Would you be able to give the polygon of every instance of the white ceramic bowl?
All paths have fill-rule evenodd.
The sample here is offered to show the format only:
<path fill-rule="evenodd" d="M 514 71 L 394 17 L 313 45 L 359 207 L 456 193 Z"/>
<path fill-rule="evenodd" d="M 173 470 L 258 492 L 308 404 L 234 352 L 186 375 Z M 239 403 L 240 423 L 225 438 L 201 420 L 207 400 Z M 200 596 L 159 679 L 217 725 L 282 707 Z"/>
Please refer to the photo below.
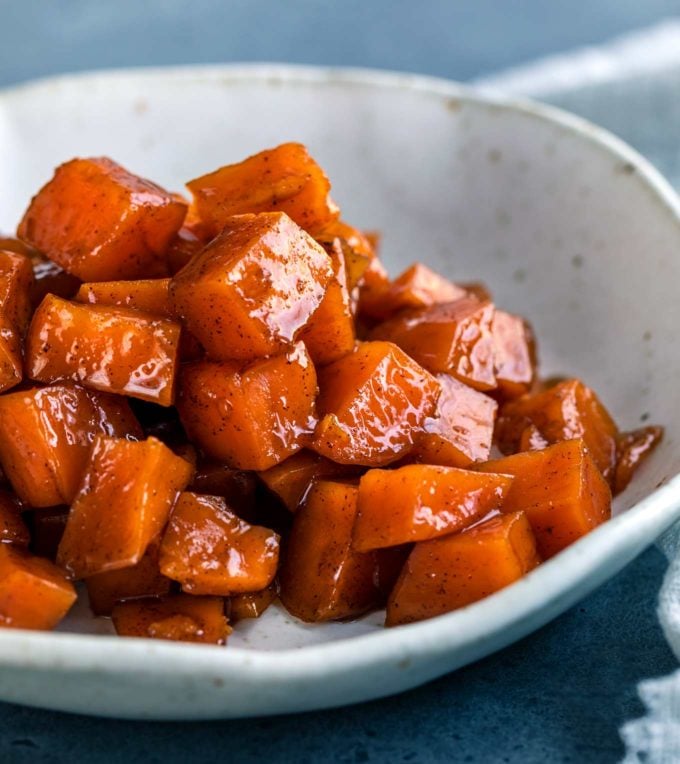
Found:
<path fill-rule="evenodd" d="M 109 72 L 44 81 L 0 93 L 0 230 L 12 230 L 31 194 L 49 177 L 54 165 L 74 156 L 105 154 L 169 187 L 180 188 L 185 180 L 285 140 L 302 140 L 328 172 L 347 220 L 383 231 L 385 258 L 393 273 L 417 259 L 456 279 L 486 281 L 500 305 L 528 316 L 538 332 L 543 372 L 580 375 L 598 391 L 622 427 L 633 428 L 648 420 L 666 425 L 666 440 L 616 505 L 617 517 L 513 586 L 473 606 L 423 623 L 383 630 L 377 615 L 351 623 L 305 627 L 273 608 L 260 621 L 239 625 L 227 649 L 111 637 L 108 623 L 91 619 L 82 607 L 58 634 L 0 631 L 0 699 L 83 713 L 144 718 L 211 718 L 283 713 L 363 701 L 410 688 L 505 646 L 555 617 L 629 562 L 680 515 L 680 354 L 677 341 L 680 324 L 680 205 L 675 194 L 646 161 L 609 134 L 574 117 L 541 106 L 489 98 L 448 82 L 393 74 L 270 66 L 250 66 Z"/>

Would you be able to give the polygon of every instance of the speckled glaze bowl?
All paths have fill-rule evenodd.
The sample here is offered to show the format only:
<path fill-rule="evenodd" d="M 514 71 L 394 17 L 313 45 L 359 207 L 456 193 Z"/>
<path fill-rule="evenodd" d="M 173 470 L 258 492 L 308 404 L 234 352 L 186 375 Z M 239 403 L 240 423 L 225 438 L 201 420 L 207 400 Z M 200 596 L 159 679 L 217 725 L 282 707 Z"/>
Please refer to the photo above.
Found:
<path fill-rule="evenodd" d="M 421 623 L 384 631 L 379 613 L 351 623 L 305 626 L 273 607 L 258 621 L 238 625 L 227 649 L 112 637 L 108 621 L 92 619 L 82 605 L 57 633 L 0 632 L 0 699 L 61 710 L 135 718 L 190 719 L 275 714 L 357 702 L 406 690 L 497 650 L 546 623 L 618 571 L 680 516 L 680 353 L 677 346 L 680 323 L 680 203 L 672 190 L 647 162 L 611 135 L 575 117 L 541 106 L 487 97 L 448 82 L 394 74 L 271 66 L 246 66 L 108 72 L 44 81 L 0 92 L 0 230 L 12 231 L 31 194 L 49 177 L 55 165 L 74 156 L 106 154 L 171 188 L 180 188 L 185 180 L 285 140 L 302 140 L 327 170 L 346 218 L 358 225 L 383 230 L 385 259 L 393 273 L 417 259 L 455 279 L 486 281 L 501 306 L 528 316 L 538 332 L 543 373 L 578 374 L 597 390 L 622 427 L 632 428 L 647 420 L 666 425 L 667 439 L 616 503 L 615 518 L 514 585 L 473 606 Z"/>

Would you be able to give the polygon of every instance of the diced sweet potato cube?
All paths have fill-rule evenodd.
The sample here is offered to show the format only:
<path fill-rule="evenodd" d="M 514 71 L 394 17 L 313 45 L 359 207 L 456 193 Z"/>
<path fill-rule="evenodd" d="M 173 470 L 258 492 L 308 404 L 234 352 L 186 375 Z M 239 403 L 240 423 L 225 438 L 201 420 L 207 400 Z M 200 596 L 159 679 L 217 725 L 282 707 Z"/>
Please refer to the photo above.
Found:
<path fill-rule="evenodd" d="M 496 435 L 501 451 L 507 454 L 516 452 L 523 432 L 528 425 L 533 424 L 548 444 L 582 437 L 600 471 L 609 482 L 613 479 L 616 460 L 617 426 L 594 392 L 577 379 L 567 380 L 536 394 L 530 394 L 509 402 L 502 407 L 497 423 Z"/>
<path fill-rule="evenodd" d="M 376 327 L 371 334 L 372 338 L 394 342 L 424 368 L 434 373 L 450 373 L 469 386 L 483 391 L 496 388 L 496 379 L 494 373 L 494 345 L 492 326 L 494 307 L 492 303 L 480 301 L 472 297 L 464 297 L 453 302 L 435 305 L 429 308 L 404 312 Z"/>
<path fill-rule="evenodd" d="M 210 239 L 205 240 L 199 235 L 193 227 L 189 227 L 185 224 L 179 231 L 168 247 L 167 260 L 168 272 L 173 276 L 189 263 L 189 262 L 197 253 L 201 251 Z"/>
<path fill-rule="evenodd" d="M 302 450 L 287 459 L 279 464 L 259 473 L 260 478 L 271 492 L 277 495 L 289 511 L 295 512 L 303 501 L 309 489 L 314 481 L 321 478 L 342 477 L 349 477 L 357 472 L 351 467 L 339 464 L 310 451 Z"/>
<path fill-rule="evenodd" d="M 22 360 L 22 340 L 32 310 L 31 299 L 31 292 L 33 284 L 33 272 L 30 259 L 24 255 L 9 251 L 0 251 L 0 392 L 10 389 L 19 383 L 23 377 Z"/>
<path fill-rule="evenodd" d="M 461 533 L 419 543 L 413 549 L 388 601 L 386 619 L 387 626 L 409 623 L 440 615 L 473 603 L 513 583 L 539 564 L 540 559 L 536 551 L 534 536 L 526 516 L 520 511 L 492 518 Z"/>
<path fill-rule="evenodd" d="M 530 423 L 522 432 L 519 439 L 517 450 L 519 452 L 538 450 L 546 448 L 550 445 L 541 434 L 537 427 Z"/>
<path fill-rule="evenodd" d="M 513 478 L 500 474 L 486 475 L 480 480 L 480 473 L 453 468 L 428 465 L 408 465 L 398 469 L 382 470 L 376 469 L 370 470 L 360 478 L 358 498 L 358 512 L 353 533 L 353 547 L 359 552 L 425 540 L 459 531 L 501 505 L 510 488 Z"/>
<path fill-rule="evenodd" d="M 78 304 L 48 294 L 35 313 L 27 336 L 26 349 L 27 375 L 36 381 L 47 382 L 69 379 L 93 389 L 130 396 L 168 406 L 174 403 L 174 386 L 181 325 L 168 319 L 152 317 L 127 308 Z"/>
<path fill-rule="evenodd" d="M 34 197 L 18 228 L 18 237 L 34 246 L 67 271 L 86 281 L 96 281 L 153 277 L 166 274 L 164 258 L 168 245 L 181 226 L 187 211 L 186 205 L 158 186 L 129 172 L 108 158 L 87 159 L 75 159 L 58 167 L 53 178 Z"/>
<path fill-rule="evenodd" d="M 617 441 L 617 461 L 613 484 L 613 492 L 615 496 L 620 493 L 627 487 L 635 472 L 644 460 L 648 457 L 661 441 L 663 437 L 663 427 L 649 426 L 630 432 L 621 434 Z"/>
<path fill-rule="evenodd" d="M 88 304 L 123 307 L 129 308 L 160 317 L 171 318 L 172 314 L 170 306 L 169 293 L 170 278 L 156 279 L 86 283 L 81 285 L 74 299 L 79 302 Z"/>
<path fill-rule="evenodd" d="M 259 591 L 270 585 L 275 575 L 279 557 L 279 536 L 274 531 L 258 526 L 252 526 L 231 512 L 224 499 L 185 492 L 180 497 L 173 511 L 162 541 L 160 553 L 160 569 L 163 574 L 181 584 L 183 591 L 193 594 L 227 596 L 238 593 Z"/>
<path fill-rule="evenodd" d="M 492 331 L 494 342 L 495 374 L 500 393 L 507 398 L 515 398 L 530 391 L 536 374 L 536 353 L 534 336 L 527 322 L 518 316 L 496 309 L 492 324 Z"/>
<path fill-rule="evenodd" d="M 10 628 L 44 630 L 51 630 L 60 622 L 74 603 L 77 595 L 75 589 L 61 570 L 49 561 L 32 555 L 10 544 L 0 544 L 0 628 Z"/>
<path fill-rule="evenodd" d="M 224 498 L 228 506 L 240 517 L 247 519 L 253 516 L 256 506 L 256 478 L 252 472 L 234 469 L 222 463 L 209 461 L 203 461 L 198 463 L 194 476 L 187 490 L 194 493 L 210 495 Z"/>
<path fill-rule="evenodd" d="M 57 562 L 77 579 L 134 565 L 139 562 L 151 541 L 160 534 L 168 519 L 171 509 L 179 494 L 191 479 L 192 467 L 155 438 L 137 442 L 98 436 L 95 440 L 80 488 L 73 502 L 63 537 L 58 550 Z"/>
<path fill-rule="evenodd" d="M 30 549 L 34 554 L 55 561 L 58 547 L 64 532 L 70 508 L 65 505 L 51 508 L 42 508 L 31 512 L 29 516 L 31 535 Z"/>
<path fill-rule="evenodd" d="M 334 247 L 330 248 L 329 255 L 333 269 L 333 276 L 327 287 L 326 292 L 318 308 L 300 334 L 300 340 L 304 341 L 311 357 L 315 364 L 322 365 L 327 364 L 352 352 L 355 345 L 355 337 L 354 320 L 347 283 L 344 258 L 337 239 Z"/>
<path fill-rule="evenodd" d="M 578 439 L 559 443 L 543 450 L 526 452 L 491 461 L 477 467 L 481 471 L 511 475 L 515 478 L 500 509 L 505 513 L 521 510 L 526 513 L 535 535 L 538 551 L 543 558 L 551 557 L 608 519 L 611 514 L 611 495 L 609 487 L 591 457 L 583 441 Z"/>
<path fill-rule="evenodd" d="M 258 592 L 245 593 L 233 596 L 229 599 L 229 615 L 231 623 L 235 623 L 241 620 L 259 618 L 278 597 L 278 588 L 275 582 L 266 588 Z"/>
<path fill-rule="evenodd" d="M 320 394 L 317 403 L 321 417 L 310 448 L 338 463 L 380 466 L 396 460 L 411 448 L 427 417 L 433 414 L 440 391 L 439 382 L 392 343 L 375 341 L 361 344 L 350 354 L 319 370 Z"/>
<path fill-rule="evenodd" d="M 361 553 L 351 549 L 352 530 L 357 512 L 358 487 L 338 482 L 320 481 L 313 485 L 305 503 L 296 514 L 280 576 L 280 598 L 285 607 L 295 616 L 306 622 L 335 620 L 355 616 L 367 611 L 377 603 L 379 595 L 374 582 L 375 556 L 371 553 Z"/>
<path fill-rule="evenodd" d="M 316 424 L 315 412 L 316 372 L 303 344 L 299 342 L 284 354 L 256 362 L 244 369 L 232 362 L 217 363 L 201 361 L 184 365 L 181 370 L 180 391 L 177 404 L 182 422 L 191 440 L 199 445 L 210 457 L 225 461 L 230 467 L 252 470 L 264 470 L 280 462 L 301 448 Z"/>
<path fill-rule="evenodd" d="M 130 600 L 116 604 L 112 612 L 112 620 L 118 635 L 126 637 L 152 638 L 188 642 L 224 645 L 231 631 L 224 613 L 224 601 L 217 597 L 202 597 L 180 594 L 157 598 L 149 598 Z"/>
<path fill-rule="evenodd" d="M 356 312 L 363 323 L 372 327 L 377 321 L 371 317 L 379 308 L 375 307 L 380 305 L 385 294 L 389 287 L 390 281 L 388 273 L 377 256 L 372 259 L 364 270 L 358 286 L 359 292 L 358 301 Z"/>
<path fill-rule="evenodd" d="M 90 607 L 93 613 L 98 616 L 109 616 L 117 602 L 146 597 L 164 596 L 170 593 L 172 581 L 161 574 L 159 566 L 159 541 L 152 541 L 138 563 L 129 567 L 113 570 L 88 577 L 86 583 Z"/>
<path fill-rule="evenodd" d="M 120 437 L 141 438 L 142 430 L 124 399 L 86 390 L 71 383 L 65 383 L 43 388 L 33 388 L 0 396 L 0 464 L 18 496 L 31 507 L 48 507 L 71 502 L 75 495 L 88 459 L 90 446 L 98 434 Z"/>
<path fill-rule="evenodd" d="M 172 306 L 213 359 L 220 360 L 250 360 L 280 352 L 294 340 L 321 303 L 333 274 L 331 260 L 322 247 L 282 212 L 232 217 L 221 233 L 172 279 L 170 290 Z"/>
<path fill-rule="evenodd" d="M 21 546 L 28 546 L 30 539 L 29 530 L 21 516 L 21 506 L 18 500 L 11 494 L 5 491 L 0 491 L 0 543 L 11 543 Z"/>
<path fill-rule="evenodd" d="M 310 231 L 320 230 L 339 215 L 339 210 L 329 196 L 330 182 L 319 165 L 311 158 L 303 145 L 296 143 L 285 143 L 275 148 L 266 150 L 252 156 L 237 164 L 229 165 L 191 181 L 187 185 L 193 195 L 196 213 L 214 235 L 220 231 L 231 216 L 246 213 L 258 213 L 272 211 L 283 211 L 301 227 Z"/>
<path fill-rule="evenodd" d="M 423 434 L 419 435 L 409 458 L 421 463 L 463 468 L 468 467 L 472 462 L 488 460 L 492 443 L 497 406 L 496 401 L 484 394 L 466 385 L 449 375 L 441 374 L 435 376 L 441 387 L 441 393 L 434 416 L 425 421 Z"/>

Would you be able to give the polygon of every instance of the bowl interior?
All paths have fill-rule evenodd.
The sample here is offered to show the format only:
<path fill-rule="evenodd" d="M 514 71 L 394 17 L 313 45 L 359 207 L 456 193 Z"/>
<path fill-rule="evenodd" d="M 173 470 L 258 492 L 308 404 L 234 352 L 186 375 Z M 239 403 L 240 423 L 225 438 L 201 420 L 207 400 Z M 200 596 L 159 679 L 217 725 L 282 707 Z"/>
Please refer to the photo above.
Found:
<path fill-rule="evenodd" d="M 597 129 L 575 130 L 576 119 L 547 119 L 543 113 L 478 99 L 462 91 L 414 88 L 405 80 L 356 79 L 321 73 L 280 76 L 276 70 L 245 70 L 236 76 L 207 71 L 99 76 L 48 82 L 10 91 L 0 99 L 0 230 L 12 232 L 29 198 L 50 175 L 55 165 L 72 157 L 103 154 L 177 191 L 186 180 L 287 139 L 302 141 L 327 170 L 344 217 L 355 224 L 383 232 L 383 256 L 393 275 L 413 261 L 422 261 L 454 279 L 486 281 L 500 306 L 527 316 L 537 330 L 542 373 L 577 375 L 594 387 L 623 429 L 656 422 L 666 427 L 665 442 L 616 503 L 617 513 L 629 508 L 680 470 L 680 354 L 677 349 L 680 304 L 675 295 L 680 279 L 678 210 L 651 191 L 646 169 L 631 155 L 604 149 Z M 351 624 L 304 627 L 274 608 L 262 620 L 239 627 L 231 644 L 267 649 L 299 646 L 379 629 L 380 617 L 375 615 Z M 108 623 L 94 621 L 82 607 L 63 627 L 68 630 L 108 632 Z"/>

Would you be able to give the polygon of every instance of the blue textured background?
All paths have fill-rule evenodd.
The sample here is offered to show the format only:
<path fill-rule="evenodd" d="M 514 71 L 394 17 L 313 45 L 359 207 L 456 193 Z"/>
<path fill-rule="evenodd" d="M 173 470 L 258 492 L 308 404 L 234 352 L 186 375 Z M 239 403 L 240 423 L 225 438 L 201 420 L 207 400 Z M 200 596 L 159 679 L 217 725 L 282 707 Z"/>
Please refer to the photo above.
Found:
<path fill-rule="evenodd" d="M 118 722 L 63 715 L 0 704 L 0 762 L 23 763 L 119 762 L 123 763 L 259 761 L 286 762 L 519 762 L 523 764 L 613 762 L 623 753 L 616 728 L 625 720 L 641 713 L 634 686 L 640 679 L 669 672 L 677 665 L 663 640 L 653 610 L 664 567 L 660 553 L 652 549 L 588 599 L 534 635 L 496 655 L 414 691 L 392 699 L 339 710 L 283 718 L 194 724 Z M 0 0 L 0 86 L 60 72 L 102 67 L 253 60 L 368 66 L 407 70 L 463 80 L 571 47 L 591 44 L 680 13 L 680 0 L 449 0 L 227 0 L 119 0 L 110 3 L 91 0 Z"/>

